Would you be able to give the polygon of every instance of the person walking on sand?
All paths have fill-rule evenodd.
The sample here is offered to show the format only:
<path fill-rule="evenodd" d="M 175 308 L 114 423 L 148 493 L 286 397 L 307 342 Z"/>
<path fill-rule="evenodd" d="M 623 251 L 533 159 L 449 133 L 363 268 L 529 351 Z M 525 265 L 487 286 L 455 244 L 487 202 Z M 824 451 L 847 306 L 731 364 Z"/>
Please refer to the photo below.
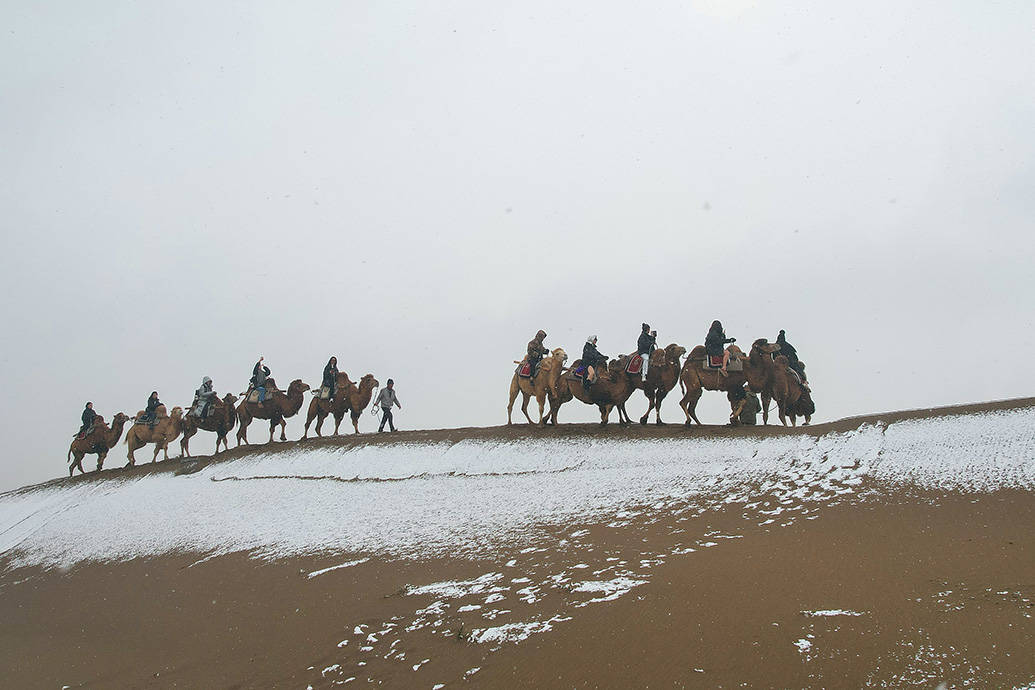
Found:
<path fill-rule="evenodd" d="M 381 390 L 375 403 L 381 406 L 382 413 L 382 417 L 378 433 L 383 433 L 386 421 L 389 425 L 391 432 L 396 432 L 393 419 L 392 410 L 392 404 L 397 405 L 401 410 L 401 404 L 395 392 L 393 379 L 388 379 L 386 388 Z"/>

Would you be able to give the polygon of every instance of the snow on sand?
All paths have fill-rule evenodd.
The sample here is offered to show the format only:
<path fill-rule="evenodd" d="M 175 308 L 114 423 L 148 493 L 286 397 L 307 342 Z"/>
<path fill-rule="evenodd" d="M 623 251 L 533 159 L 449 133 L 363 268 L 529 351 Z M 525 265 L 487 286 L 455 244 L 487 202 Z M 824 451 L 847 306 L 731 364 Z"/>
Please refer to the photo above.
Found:
<path fill-rule="evenodd" d="M 520 442 L 471 441 L 377 446 L 299 448 L 212 464 L 193 474 L 178 476 L 167 473 L 128 478 L 113 473 L 89 482 L 21 490 L 0 495 L 0 552 L 22 565 L 70 566 L 85 560 L 118 560 L 182 551 L 210 554 L 249 551 L 266 558 L 322 553 L 417 555 L 479 553 L 529 538 L 533 527 L 589 520 L 603 515 L 635 520 L 635 509 L 705 496 L 748 502 L 761 491 L 799 501 L 821 501 L 856 492 L 866 483 L 971 491 L 1035 487 L 1035 421 L 1032 408 L 906 421 L 815 437 L 805 435 L 724 438 L 622 439 L 557 440 L 529 438 Z"/>

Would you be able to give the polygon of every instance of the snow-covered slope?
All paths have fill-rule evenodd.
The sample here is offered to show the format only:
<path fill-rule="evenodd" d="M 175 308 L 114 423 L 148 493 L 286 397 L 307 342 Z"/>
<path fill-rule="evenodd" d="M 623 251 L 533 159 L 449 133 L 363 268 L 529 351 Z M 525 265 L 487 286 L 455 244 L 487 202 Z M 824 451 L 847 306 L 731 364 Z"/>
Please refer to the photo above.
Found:
<path fill-rule="evenodd" d="M 678 510 L 719 501 L 750 503 L 762 494 L 800 503 L 828 501 L 863 490 L 904 484 L 928 489 L 974 491 L 1035 487 L 1035 409 L 1025 409 L 904 421 L 821 436 L 793 435 L 771 437 L 632 439 L 529 439 L 518 442 L 469 441 L 441 443 L 299 448 L 211 464 L 191 475 L 160 473 L 131 478 L 114 474 L 88 482 L 26 489 L 0 496 L 0 551 L 17 563 L 68 566 L 84 560 L 118 560 L 182 550 L 208 554 L 247 550 L 265 558 L 322 552 L 379 553 L 410 556 L 481 551 L 536 538 L 544 526 L 576 523 L 643 511 Z"/>

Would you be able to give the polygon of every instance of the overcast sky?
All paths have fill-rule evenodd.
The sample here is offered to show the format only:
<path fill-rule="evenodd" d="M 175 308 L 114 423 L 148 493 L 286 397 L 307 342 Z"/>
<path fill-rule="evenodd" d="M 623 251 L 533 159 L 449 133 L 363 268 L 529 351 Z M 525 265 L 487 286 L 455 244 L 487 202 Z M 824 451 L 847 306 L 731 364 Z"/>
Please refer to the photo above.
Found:
<path fill-rule="evenodd" d="M 64 475 L 68 444 L 88 398 L 105 417 L 141 409 L 153 388 L 168 405 L 186 405 L 205 374 L 221 393 L 242 391 L 260 354 L 283 385 L 297 376 L 314 385 L 331 353 L 354 380 L 366 372 L 397 381 L 403 429 L 502 424 L 513 361 L 539 327 L 575 358 L 590 332 L 607 355 L 633 350 L 642 320 L 656 326 L 661 343 L 700 344 L 713 318 L 742 343 L 785 329 L 811 372 L 819 421 L 875 411 L 1032 395 L 1034 361 L 1035 76 L 1034 3 L 663 1 L 642 6 L 596 2 L 20 2 L 0 0 L 0 205 L 3 338 L 0 489 Z M 704 422 L 721 423 L 729 412 L 724 396 L 707 392 L 698 412 Z M 594 420 L 595 410 L 576 401 L 562 408 L 561 422 Z M 665 404 L 666 419 L 681 422 L 677 391 Z M 212 452 L 213 435 L 202 431 L 194 451 Z M 628 405 L 635 417 L 647 406 L 639 392 Z M 106 466 L 126 462 L 121 442 Z"/>

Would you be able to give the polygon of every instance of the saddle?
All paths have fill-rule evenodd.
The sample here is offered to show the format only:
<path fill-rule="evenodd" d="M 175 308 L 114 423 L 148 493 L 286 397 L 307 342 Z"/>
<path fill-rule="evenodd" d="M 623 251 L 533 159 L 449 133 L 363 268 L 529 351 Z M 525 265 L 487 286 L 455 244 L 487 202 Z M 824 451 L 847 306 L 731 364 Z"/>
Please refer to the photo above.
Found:
<path fill-rule="evenodd" d="M 329 400 L 331 397 L 331 387 L 325 385 L 320 388 L 318 394 L 318 398 L 322 400 Z"/>
<path fill-rule="evenodd" d="M 705 359 L 703 363 L 703 368 L 707 370 L 718 370 L 722 368 L 723 359 L 723 355 L 706 355 Z M 727 368 L 727 372 L 738 372 L 743 371 L 743 360 L 733 357 L 728 360 Z"/>
<path fill-rule="evenodd" d="M 644 361 L 642 356 L 640 354 L 636 354 L 631 357 L 626 369 L 626 373 L 633 375 L 637 375 L 641 373 Z"/>
<path fill-rule="evenodd" d="M 582 360 L 576 360 L 569 372 L 570 378 L 581 381 L 586 381 L 587 375 L 589 372 L 589 366 L 582 364 Z M 596 367 L 594 369 L 588 383 L 596 383 L 599 379 L 599 372 Z"/>
<path fill-rule="evenodd" d="M 526 360 L 521 362 L 518 366 L 516 372 L 520 378 L 532 378 L 532 367 L 531 363 Z"/>
<path fill-rule="evenodd" d="M 252 387 L 248 392 L 245 400 L 249 403 L 259 403 L 259 389 Z M 269 398 L 270 392 L 267 388 L 267 399 Z"/>

